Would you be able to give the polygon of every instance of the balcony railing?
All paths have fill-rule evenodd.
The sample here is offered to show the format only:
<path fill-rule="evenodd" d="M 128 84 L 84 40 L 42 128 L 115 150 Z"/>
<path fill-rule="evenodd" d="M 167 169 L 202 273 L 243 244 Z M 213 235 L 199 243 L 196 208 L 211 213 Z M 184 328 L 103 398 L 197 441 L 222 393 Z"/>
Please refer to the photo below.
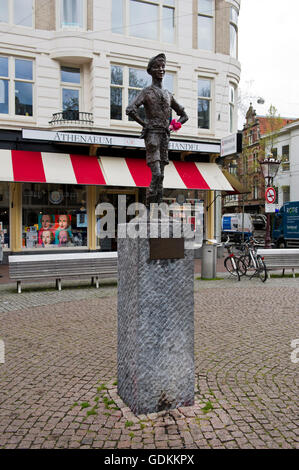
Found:
<path fill-rule="evenodd" d="M 93 126 L 94 121 L 93 120 L 93 114 L 86 112 L 82 112 L 75 110 L 66 110 L 58 113 L 54 113 L 51 121 L 48 123 L 53 126 L 74 125 L 81 127 L 88 126 L 88 127 Z"/>

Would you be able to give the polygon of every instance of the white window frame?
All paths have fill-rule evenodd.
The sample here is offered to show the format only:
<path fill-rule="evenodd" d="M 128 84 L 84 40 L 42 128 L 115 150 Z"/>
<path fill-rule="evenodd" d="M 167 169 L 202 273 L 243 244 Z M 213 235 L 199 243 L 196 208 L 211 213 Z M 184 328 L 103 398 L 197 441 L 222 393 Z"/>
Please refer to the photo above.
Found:
<path fill-rule="evenodd" d="M 110 118 L 111 106 L 111 94 L 109 94 L 109 117 L 112 124 L 127 124 L 140 127 L 141 126 L 134 121 L 129 121 L 129 117 L 126 114 L 125 110 L 129 103 L 128 101 L 129 93 L 129 89 L 142 90 L 142 88 L 133 87 L 129 85 L 129 70 L 130 68 L 142 70 L 146 70 L 146 68 L 131 64 L 131 65 L 120 63 L 112 62 L 109 69 L 110 77 L 110 91 L 112 87 L 123 89 L 122 90 L 122 120 L 114 119 Z M 111 81 L 111 67 L 113 66 L 122 67 L 123 73 L 123 81 L 122 85 L 112 84 Z M 176 73 L 172 71 L 166 70 L 166 73 L 173 75 L 173 93 L 175 96 L 176 84 Z"/>
<path fill-rule="evenodd" d="M 14 23 L 14 1 L 12 0 L 7 0 L 8 6 L 8 22 L 4 22 L 0 21 L 0 25 L 6 24 L 11 26 L 24 28 L 29 29 L 35 29 L 35 0 L 32 0 L 32 26 L 22 25 Z M 30 16 L 29 13 L 26 17 L 26 18 Z"/>
<path fill-rule="evenodd" d="M 198 0 L 195 0 L 196 4 L 195 6 L 196 10 L 196 48 L 202 50 L 204 50 L 210 52 L 214 52 L 215 50 L 215 0 L 212 0 L 213 3 L 212 8 L 212 15 L 208 12 L 200 11 L 199 10 Z M 199 17 L 208 18 L 212 19 L 212 32 L 211 30 L 212 42 L 211 49 L 203 49 L 199 46 L 199 42 L 198 27 Z"/>
<path fill-rule="evenodd" d="M 229 83 L 229 132 L 232 133 L 234 132 L 235 116 L 236 95 L 236 88 L 233 83 Z"/>
<path fill-rule="evenodd" d="M 236 11 L 235 12 L 238 18 L 239 13 L 237 9 L 233 6 L 231 4 L 230 11 L 230 22 L 229 26 L 230 30 L 229 32 L 230 44 L 230 56 L 233 58 L 238 59 L 238 22 L 233 20 L 232 15 L 232 11 Z M 233 29 L 235 33 L 235 48 L 234 52 L 232 49 L 231 36 L 231 30 Z"/>
<path fill-rule="evenodd" d="M 174 0 L 174 6 L 167 4 L 167 0 L 135 0 L 145 4 L 154 5 L 158 7 L 158 16 L 157 20 L 158 24 L 157 38 L 144 38 L 136 36 L 130 34 L 130 0 L 123 0 L 123 9 L 122 28 L 123 32 L 113 31 L 111 22 L 111 30 L 113 34 L 123 34 L 127 36 L 132 38 L 141 39 L 147 41 L 155 41 L 167 44 L 176 44 L 177 40 L 176 39 L 177 30 L 176 21 L 176 11 L 177 9 L 176 0 Z M 163 41 L 163 8 L 168 8 L 173 9 L 174 13 L 174 38 L 173 42 L 167 42 Z"/>
<path fill-rule="evenodd" d="M 56 29 L 62 31 L 85 31 L 87 28 L 87 0 L 76 0 L 82 2 L 83 16 L 83 25 L 81 26 L 74 26 L 62 25 L 62 16 L 63 0 L 56 0 Z"/>
<path fill-rule="evenodd" d="M 35 61 L 32 57 L 14 56 L 8 56 L 4 54 L 0 54 L 1 57 L 6 57 L 8 60 L 8 77 L 0 76 L 1 80 L 7 80 L 9 84 L 8 99 L 8 113 L 0 113 L 0 119 L 27 120 L 25 121 L 34 119 L 35 113 L 35 82 L 36 84 L 35 75 Z M 15 103 L 15 81 L 25 83 L 32 83 L 32 116 L 29 116 L 16 114 Z M 15 60 L 27 60 L 32 62 L 32 80 L 24 79 L 15 77 Z"/>
<path fill-rule="evenodd" d="M 79 103 L 78 101 L 79 108 L 78 112 L 82 111 L 83 107 L 83 92 L 82 94 L 83 86 L 83 76 L 82 69 L 80 66 L 76 65 L 65 64 L 61 64 L 60 67 L 60 94 L 61 112 L 63 112 L 63 89 L 78 90 L 79 92 Z M 79 70 L 80 72 L 80 83 L 63 82 L 61 76 L 62 67 L 74 68 Z"/>
<path fill-rule="evenodd" d="M 198 74 L 197 77 L 197 83 L 196 81 L 197 89 L 196 110 L 197 128 L 199 133 L 213 133 L 214 131 L 214 119 L 211 118 L 214 116 L 214 102 L 215 104 L 214 95 L 214 77 L 213 77 L 209 75 L 202 74 Z M 209 128 L 204 128 L 198 127 L 198 99 L 202 99 L 207 100 L 210 102 L 209 111 Z M 199 79 L 208 80 L 209 80 L 211 84 L 210 90 L 210 97 L 206 97 L 198 95 L 198 80 L 201 80 Z"/>

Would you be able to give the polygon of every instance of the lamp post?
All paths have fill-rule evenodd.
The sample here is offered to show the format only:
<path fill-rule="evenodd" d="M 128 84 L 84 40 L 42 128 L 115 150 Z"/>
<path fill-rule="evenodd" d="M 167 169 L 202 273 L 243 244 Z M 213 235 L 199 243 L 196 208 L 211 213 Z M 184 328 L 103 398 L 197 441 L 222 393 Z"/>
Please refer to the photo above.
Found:
<path fill-rule="evenodd" d="M 281 162 L 273 158 L 273 153 L 268 153 L 262 162 L 260 162 L 261 170 L 266 183 L 266 188 L 273 186 L 273 181 L 278 171 L 279 166 Z M 271 223 L 270 218 L 270 214 L 268 211 L 267 216 L 267 221 L 265 241 L 265 248 L 271 248 L 271 240 L 270 227 Z"/>

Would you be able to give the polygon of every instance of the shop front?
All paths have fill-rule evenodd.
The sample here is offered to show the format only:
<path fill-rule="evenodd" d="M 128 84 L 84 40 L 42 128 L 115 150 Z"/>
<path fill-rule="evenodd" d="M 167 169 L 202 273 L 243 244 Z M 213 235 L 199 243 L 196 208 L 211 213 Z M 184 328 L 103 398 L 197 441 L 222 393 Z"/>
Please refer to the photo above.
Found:
<path fill-rule="evenodd" d="M 36 151 L 0 149 L 0 241 L 3 248 L 5 262 L 9 253 L 51 252 L 56 250 L 71 251 L 117 250 L 117 223 L 120 219 L 119 209 L 120 200 L 126 207 L 135 202 L 144 202 L 146 190 L 150 183 L 151 173 L 142 154 L 137 158 L 118 156 L 130 153 L 130 148 L 119 150 L 119 146 L 110 145 L 110 147 L 97 147 L 96 152 L 88 150 L 91 155 L 76 153 L 76 147 L 71 148 L 74 153 L 62 153 L 65 147 L 61 146 L 57 152 L 57 145 L 54 151 Z M 164 188 L 165 203 L 177 202 L 180 206 L 187 202 L 193 207 L 198 201 L 208 204 L 214 190 L 225 191 L 232 189 L 216 163 L 191 161 L 181 161 L 171 160 L 165 171 Z M 101 220 L 104 214 L 98 207 L 103 207 L 103 203 L 110 204 L 115 210 L 115 232 L 108 238 L 101 238 Z M 125 214 L 127 222 L 133 215 Z M 38 148 L 36 141 L 32 148 Z M 131 145 L 137 139 L 131 139 Z M 206 221 L 207 225 L 211 225 L 211 221 Z M 121 222 L 125 221 L 122 214 Z M 185 217 L 180 212 L 179 217 Z"/>

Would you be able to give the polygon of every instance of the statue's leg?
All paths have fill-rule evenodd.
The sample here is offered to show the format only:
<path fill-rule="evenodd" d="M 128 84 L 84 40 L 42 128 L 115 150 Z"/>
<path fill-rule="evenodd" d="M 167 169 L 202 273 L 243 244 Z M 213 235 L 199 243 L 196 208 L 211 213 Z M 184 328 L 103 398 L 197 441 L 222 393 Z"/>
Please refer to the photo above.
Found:
<path fill-rule="evenodd" d="M 153 131 L 149 131 L 146 136 L 145 141 L 146 150 L 147 162 L 151 170 L 152 177 L 150 185 L 147 191 L 146 206 L 147 204 L 148 208 L 151 203 L 157 202 L 157 195 L 159 179 L 161 171 L 160 166 L 160 143 L 159 134 Z"/>
<path fill-rule="evenodd" d="M 163 188 L 164 174 L 165 164 L 166 166 L 169 162 L 168 157 L 168 152 L 169 134 L 162 134 L 160 137 L 160 173 L 158 187 L 158 192 L 157 196 L 158 200 L 158 203 L 161 203 L 163 198 Z"/>
<path fill-rule="evenodd" d="M 161 174 L 160 163 L 159 161 L 155 161 L 149 164 L 149 165 L 151 169 L 152 177 L 150 185 L 148 189 L 146 205 L 149 206 L 151 202 L 152 203 L 157 202 L 158 186 L 159 186 L 160 178 Z"/>
<path fill-rule="evenodd" d="M 160 203 L 162 202 L 163 194 L 163 188 L 164 174 L 164 170 L 165 166 L 164 162 L 159 162 L 160 164 L 160 174 L 158 178 L 157 193 L 157 202 Z"/>

